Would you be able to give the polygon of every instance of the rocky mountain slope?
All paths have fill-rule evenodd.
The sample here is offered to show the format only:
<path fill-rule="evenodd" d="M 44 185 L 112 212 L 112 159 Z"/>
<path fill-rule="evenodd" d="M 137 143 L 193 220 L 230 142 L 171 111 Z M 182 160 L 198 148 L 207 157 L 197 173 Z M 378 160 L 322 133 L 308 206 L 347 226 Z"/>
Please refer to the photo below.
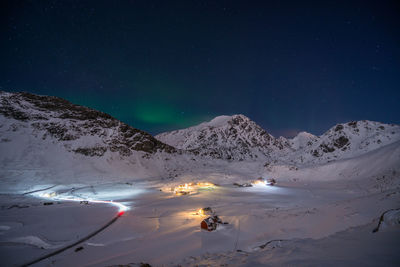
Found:
<path fill-rule="evenodd" d="M 292 139 L 289 142 L 293 151 L 284 157 L 285 161 L 296 165 L 325 163 L 330 161 L 355 157 L 395 142 L 400 140 L 400 126 L 392 124 L 387 124 L 364 120 L 362 121 L 356 121 L 345 123 L 335 125 L 322 135 L 318 137 L 311 134 L 302 132 Z"/>
<path fill-rule="evenodd" d="M 1 181 L 0 190 L 11 188 L 26 188 L 27 185 L 53 183 L 73 183 L 106 182 L 116 180 L 124 180 L 154 177 L 173 177 L 173 171 L 179 168 L 182 154 L 174 148 L 159 141 L 147 133 L 132 127 L 104 113 L 85 107 L 73 104 L 60 98 L 48 96 L 42 96 L 26 93 L 14 93 L 0 92 L 0 177 Z"/>
<path fill-rule="evenodd" d="M 291 164 L 297 166 L 329 162 L 335 160 L 354 157 L 400 140 L 400 126 L 369 121 L 356 121 L 336 125 L 319 137 L 306 132 L 302 132 L 292 139 L 287 139 L 282 137 L 276 138 L 269 134 L 254 122 L 243 115 L 217 117 L 209 122 L 185 129 L 160 134 L 155 137 L 159 140 L 177 148 L 191 151 L 200 155 L 229 160 L 266 160 L 266 165 L 273 164 Z"/>
<path fill-rule="evenodd" d="M 174 148 L 159 141 L 149 134 L 140 130 L 134 128 L 106 114 L 86 107 L 73 104 L 63 99 L 50 96 L 41 96 L 28 93 L 12 93 L 0 92 L 0 113 L 3 117 L 1 121 L 1 127 L 2 137 L 6 135 L 5 131 L 10 130 L 14 132 L 22 128 L 31 128 L 34 135 L 42 140 L 51 139 L 63 143 L 67 150 L 82 154 L 89 156 L 102 156 L 106 151 L 117 152 L 122 156 L 130 156 L 133 152 L 138 151 L 149 153 L 154 153 L 158 151 L 170 152 L 176 152 Z"/>
<path fill-rule="evenodd" d="M 286 139 L 276 139 L 250 119 L 243 115 L 234 115 L 232 116 L 220 116 L 215 118 L 211 121 L 189 128 L 160 134 L 156 136 L 157 139 L 170 145 L 180 149 L 187 150 L 201 156 L 209 156 L 213 158 L 231 160 L 251 160 L 261 159 L 268 157 L 277 151 L 284 150 L 290 147 Z"/>

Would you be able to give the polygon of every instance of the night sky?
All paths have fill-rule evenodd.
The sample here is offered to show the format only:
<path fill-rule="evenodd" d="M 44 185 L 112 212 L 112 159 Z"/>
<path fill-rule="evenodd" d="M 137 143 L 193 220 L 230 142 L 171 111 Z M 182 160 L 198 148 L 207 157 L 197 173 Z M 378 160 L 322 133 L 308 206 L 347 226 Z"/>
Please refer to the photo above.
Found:
<path fill-rule="evenodd" d="M 398 1 L 316 1 L 312 2 L 296 1 L 118 1 L 6 1 L 2 0 L 0 6 L 0 90 L 29 92 L 62 97 L 76 103 L 104 111 L 137 128 L 156 134 L 164 131 L 187 127 L 221 115 L 244 114 L 274 135 L 292 136 L 300 130 L 320 134 L 336 123 L 364 119 L 374 120 L 389 123 L 400 123 L 400 7 Z"/>

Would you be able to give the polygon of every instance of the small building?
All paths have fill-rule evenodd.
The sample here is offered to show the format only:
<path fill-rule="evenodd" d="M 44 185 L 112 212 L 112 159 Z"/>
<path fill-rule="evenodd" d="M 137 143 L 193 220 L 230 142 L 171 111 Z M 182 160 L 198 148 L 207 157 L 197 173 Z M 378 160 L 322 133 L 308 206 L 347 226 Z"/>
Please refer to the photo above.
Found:
<path fill-rule="evenodd" d="M 201 229 L 204 229 L 208 231 L 212 231 L 217 229 L 217 225 L 223 222 L 217 217 L 219 216 L 214 215 L 215 216 L 211 216 L 205 219 L 201 222 Z"/>

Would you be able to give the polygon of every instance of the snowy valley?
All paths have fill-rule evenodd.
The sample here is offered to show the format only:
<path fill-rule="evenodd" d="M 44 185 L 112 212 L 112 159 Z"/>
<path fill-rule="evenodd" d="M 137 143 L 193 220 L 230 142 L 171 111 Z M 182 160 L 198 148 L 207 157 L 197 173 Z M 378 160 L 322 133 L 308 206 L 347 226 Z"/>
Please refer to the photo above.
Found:
<path fill-rule="evenodd" d="M 110 266 L 121 264 L 128 266 L 196 266 L 273 266 L 292 265 L 313 266 L 328 265 L 355 266 L 398 266 L 400 259 L 397 249 L 400 243 L 400 126 L 364 120 L 340 123 L 319 136 L 304 132 L 291 139 L 273 136 L 244 115 L 220 116 L 196 126 L 153 136 L 119 121 L 107 114 L 54 97 L 22 93 L 0 92 L 0 257 L 6 266 Z M 215 231 L 201 230 L 200 223 L 208 216 L 198 211 L 209 206 L 226 224 L 219 224 Z M 252 184 L 257 178 L 277 180 L 275 185 Z M 184 184 L 192 189 L 184 194 L 176 194 L 176 187 Z M 235 185 L 251 184 L 246 188 Z"/>

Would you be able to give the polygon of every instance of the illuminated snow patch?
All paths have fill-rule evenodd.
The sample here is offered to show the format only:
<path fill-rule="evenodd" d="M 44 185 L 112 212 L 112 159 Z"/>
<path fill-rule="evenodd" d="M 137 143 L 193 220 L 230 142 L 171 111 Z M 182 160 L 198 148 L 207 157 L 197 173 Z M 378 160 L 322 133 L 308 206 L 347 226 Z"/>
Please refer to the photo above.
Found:
<path fill-rule="evenodd" d="M 118 216 L 123 215 L 129 208 L 128 206 L 120 203 L 125 200 L 130 200 L 136 196 L 146 191 L 146 189 L 142 186 L 138 188 L 137 184 L 134 185 L 130 183 L 105 183 L 107 184 L 89 185 L 78 184 L 68 185 L 59 185 L 50 187 L 43 190 L 38 190 L 30 194 L 36 197 L 54 201 L 71 201 L 84 203 L 101 203 L 114 206 L 118 208 Z"/>
<path fill-rule="evenodd" d="M 78 195 L 85 198 L 99 199 L 111 199 L 114 201 L 131 198 L 143 193 L 147 190 L 143 188 L 139 188 L 135 186 L 124 184 L 105 184 L 103 185 L 97 185 L 97 186 L 74 189 L 74 195 Z"/>
<path fill-rule="evenodd" d="M 268 179 L 265 179 L 260 177 L 260 178 L 257 179 L 252 182 L 253 185 L 256 186 L 274 186 L 276 184 L 276 180 L 272 178 Z"/>
<path fill-rule="evenodd" d="M 169 189 L 163 190 L 165 191 L 169 191 L 169 190 L 178 196 L 191 194 L 194 193 L 195 193 L 200 190 L 210 190 L 215 188 L 216 186 L 217 185 L 207 182 L 199 182 L 197 183 L 193 182 L 191 183 L 187 183 L 179 185 L 176 186 Z"/>
<path fill-rule="evenodd" d="M 257 180 L 253 182 L 253 185 L 258 186 L 266 186 L 267 185 L 266 181 L 261 180 Z"/>
<path fill-rule="evenodd" d="M 260 185 L 255 185 L 251 187 L 245 187 L 241 190 L 244 190 L 250 192 L 266 194 L 267 194 L 287 195 L 291 193 L 286 188 L 278 186 Z"/>
<path fill-rule="evenodd" d="M 96 203 L 100 203 L 109 204 L 114 206 L 118 208 L 118 216 L 122 216 L 128 209 L 129 211 L 129 207 L 123 204 L 118 202 L 114 202 L 113 200 L 99 200 L 88 198 L 82 198 L 73 196 L 69 196 L 65 197 L 59 195 L 58 196 L 56 192 L 52 192 L 48 193 L 48 192 L 40 195 L 40 197 L 53 200 L 54 201 L 68 201 L 81 202 Z"/>

